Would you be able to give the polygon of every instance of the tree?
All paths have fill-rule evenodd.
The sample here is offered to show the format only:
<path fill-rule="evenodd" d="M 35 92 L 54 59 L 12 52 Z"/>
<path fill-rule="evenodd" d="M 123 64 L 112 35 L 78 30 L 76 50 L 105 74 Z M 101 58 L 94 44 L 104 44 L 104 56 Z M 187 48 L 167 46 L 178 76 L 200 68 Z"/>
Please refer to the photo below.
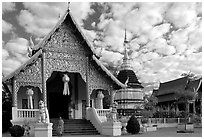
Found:
<path fill-rule="evenodd" d="M 176 91 L 176 93 L 177 99 L 179 103 L 184 103 L 185 109 L 184 113 L 185 117 L 185 129 L 186 131 L 186 127 L 188 115 L 189 109 L 188 110 L 189 106 L 189 103 L 194 100 L 197 95 L 196 94 L 194 91 L 186 90 L 184 90 L 180 89 Z"/>
<path fill-rule="evenodd" d="M 158 102 L 157 96 L 156 98 L 154 95 L 149 96 L 151 97 L 145 96 L 144 97 L 144 110 L 142 112 L 143 117 L 146 118 L 153 117 L 153 115 L 156 111 L 156 106 Z"/>

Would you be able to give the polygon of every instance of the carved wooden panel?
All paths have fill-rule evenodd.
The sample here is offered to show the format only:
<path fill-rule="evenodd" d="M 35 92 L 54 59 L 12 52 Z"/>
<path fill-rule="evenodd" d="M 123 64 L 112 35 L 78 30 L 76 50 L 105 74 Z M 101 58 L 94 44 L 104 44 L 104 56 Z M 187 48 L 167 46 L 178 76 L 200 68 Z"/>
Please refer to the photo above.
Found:
<path fill-rule="evenodd" d="M 92 90 L 95 89 L 102 89 L 110 91 L 112 83 L 106 76 L 107 76 L 105 73 L 103 74 L 98 71 L 93 65 L 90 65 L 90 74 L 89 83 L 90 83 L 89 85 Z"/>
<path fill-rule="evenodd" d="M 19 82 L 26 82 L 37 83 L 41 83 L 42 81 L 41 65 L 41 60 L 39 57 L 33 64 L 25 69 L 25 70 L 20 72 L 19 75 L 16 76 L 16 81 Z"/>
<path fill-rule="evenodd" d="M 60 59 L 62 60 L 56 59 L 46 59 L 46 63 L 45 76 L 45 80 L 47 80 L 51 75 L 53 71 L 57 71 L 66 72 L 66 71 L 71 72 L 77 72 L 81 74 L 83 80 L 86 82 L 86 64 L 85 59 L 81 60 L 67 60 L 63 59 L 65 60 Z"/>
<path fill-rule="evenodd" d="M 29 86 L 38 87 L 40 90 L 42 94 L 42 84 L 41 83 L 33 82 L 16 82 L 15 92 L 17 93 L 20 87 L 23 86 Z"/>
<path fill-rule="evenodd" d="M 67 23 L 68 24 L 62 23 L 59 27 L 52 35 L 45 44 L 45 48 L 48 50 L 52 51 L 51 47 L 52 48 L 59 48 L 58 50 L 63 50 L 60 48 L 65 48 L 63 49 L 68 53 L 73 53 L 78 52 L 76 53 L 84 54 L 86 53 L 86 49 L 85 48 L 75 34 L 75 32 L 71 25 Z"/>

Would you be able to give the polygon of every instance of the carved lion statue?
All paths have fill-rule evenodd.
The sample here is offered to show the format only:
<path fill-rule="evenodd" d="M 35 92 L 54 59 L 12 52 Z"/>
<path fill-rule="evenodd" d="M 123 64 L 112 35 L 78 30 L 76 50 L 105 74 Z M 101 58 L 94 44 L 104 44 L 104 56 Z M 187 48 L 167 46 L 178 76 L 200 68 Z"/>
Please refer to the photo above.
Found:
<path fill-rule="evenodd" d="M 45 108 L 44 103 L 42 100 L 40 101 L 39 102 L 39 121 L 37 122 L 42 123 L 49 123 L 49 116 L 47 108 Z"/>

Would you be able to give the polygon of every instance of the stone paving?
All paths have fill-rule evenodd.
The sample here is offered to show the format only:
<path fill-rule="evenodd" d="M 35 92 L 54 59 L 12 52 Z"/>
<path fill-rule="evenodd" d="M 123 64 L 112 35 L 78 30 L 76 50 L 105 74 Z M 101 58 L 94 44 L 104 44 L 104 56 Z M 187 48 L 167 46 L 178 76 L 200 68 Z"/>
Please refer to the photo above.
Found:
<path fill-rule="evenodd" d="M 194 128 L 194 133 L 177 133 L 177 128 L 173 127 L 168 127 L 170 128 L 160 128 L 156 131 L 150 132 L 146 132 L 139 134 L 131 135 L 133 134 L 125 134 L 120 137 L 202 137 L 202 128 Z M 92 135 L 94 136 L 86 135 L 77 135 L 75 136 L 68 136 L 71 137 L 105 137 L 101 135 Z M 3 137 L 10 137 L 10 135 L 7 131 L 7 133 L 3 133 L 2 136 Z M 63 137 L 65 137 L 64 135 Z"/>

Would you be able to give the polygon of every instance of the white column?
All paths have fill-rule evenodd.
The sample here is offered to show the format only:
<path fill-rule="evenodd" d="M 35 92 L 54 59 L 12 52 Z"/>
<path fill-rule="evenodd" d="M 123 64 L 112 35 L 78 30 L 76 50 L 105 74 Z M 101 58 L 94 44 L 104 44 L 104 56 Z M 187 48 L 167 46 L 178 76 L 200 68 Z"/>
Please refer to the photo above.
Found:
<path fill-rule="evenodd" d="M 102 92 L 103 91 L 99 91 L 97 96 L 98 100 L 98 109 L 103 109 L 103 100 L 104 96 Z"/>
<path fill-rule="evenodd" d="M 46 108 L 47 106 L 47 97 L 46 82 L 46 74 L 45 76 L 46 72 L 46 68 L 45 70 L 46 66 L 45 68 L 46 64 L 45 53 L 44 51 L 46 50 L 43 50 L 42 55 L 42 88 L 43 100 Z"/>
<path fill-rule="evenodd" d="M 27 91 L 28 101 L 28 107 L 29 109 L 33 109 L 33 104 L 32 97 L 34 93 L 32 89 L 28 89 Z"/>
<path fill-rule="evenodd" d="M 87 55 L 86 62 L 87 67 L 86 70 L 86 107 L 90 107 L 90 98 L 89 85 L 89 74 L 90 70 L 89 67 L 90 69 L 89 62 L 89 58 Z"/>

